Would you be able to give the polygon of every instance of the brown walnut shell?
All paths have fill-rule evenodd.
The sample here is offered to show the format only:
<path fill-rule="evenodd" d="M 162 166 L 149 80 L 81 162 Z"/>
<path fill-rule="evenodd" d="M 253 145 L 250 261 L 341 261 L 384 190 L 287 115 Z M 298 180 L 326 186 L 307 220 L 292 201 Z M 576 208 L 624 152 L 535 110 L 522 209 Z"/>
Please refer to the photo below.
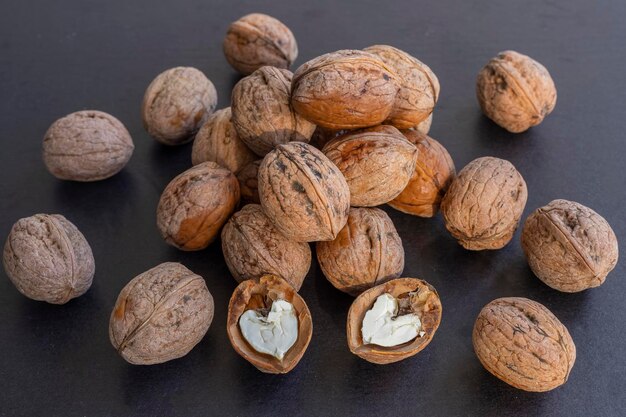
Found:
<path fill-rule="evenodd" d="M 474 160 L 461 170 L 450 186 L 441 203 L 441 210 L 447 229 L 458 242 L 465 248 L 469 250 L 499 249 L 505 246 L 511 239 L 518 226 L 527 198 L 527 186 L 521 175 L 509 161 L 491 157 L 483 157 Z"/>
<path fill-rule="evenodd" d="M 512 51 L 503 51 L 489 61 L 478 74 L 476 93 L 479 104 L 484 114 L 497 124 L 509 131 L 515 133 L 522 132 L 542 122 L 545 117 L 554 109 L 557 98 L 557 93 L 553 80 L 545 67 L 528 56 Z"/>
<path fill-rule="evenodd" d="M 392 126 L 383 125 L 350 132 L 338 137 L 325 145 L 322 151 L 340 170 L 346 179 L 350 190 L 350 205 L 355 206 L 377 206 L 388 202 L 398 196 L 406 186 L 414 172 L 418 151 L 416 147 L 407 140 L 402 133 Z"/>
<path fill-rule="evenodd" d="M 431 113 L 432 114 L 417 125 L 410 129 L 415 130 L 416 130 L 426 135 L 428 134 L 432 125 L 433 118 L 433 114 Z"/>
<path fill-rule="evenodd" d="M 90 288 L 95 271 L 95 263 L 91 248 L 82 233 L 69 221 L 61 215 L 36 214 L 30 217 L 20 219 L 13 226 L 4 247 L 3 263 L 7 276 L 21 293 L 30 299 L 56 304 L 65 304 L 71 299 L 82 295 Z"/>
<path fill-rule="evenodd" d="M 308 243 L 302 243 L 290 241 L 277 230 L 269 218 L 264 214 L 260 205 L 256 204 L 249 204 L 233 215 L 223 228 L 221 236 L 223 253 L 227 265 L 232 275 L 238 282 L 268 274 L 272 274 L 283 278 L 298 292 L 309 270 L 311 263 L 311 251 Z"/>
<path fill-rule="evenodd" d="M 324 55 L 307 62 L 297 69 L 293 77 L 291 103 L 297 112 L 317 125 L 333 130 L 352 129 L 377 125 L 383 122 L 391 113 L 398 89 L 396 76 L 392 69 L 374 55 L 366 52 L 353 50 L 342 50 Z"/>
<path fill-rule="evenodd" d="M 106 179 L 120 172 L 131 158 L 134 148 L 132 139 L 128 131 L 118 119 L 104 112 L 89 110 L 72 113 L 54 122 L 46 132 L 43 142 L 43 160 L 49 172 L 59 179 L 88 182 Z"/>
<path fill-rule="evenodd" d="M 191 67 L 177 67 L 165 71 L 158 75 L 147 88 L 144 96 L 141 110 L 144 127 L 153 138 L 166 145 L 179 145 L 191 141 L 198 130 L 214 110 L 217 104 L 217 92 L 211 81 L 200 71 Z"/>
<path fill-rule="evenodd" d="M 536 276 L 549 286 L 562 292 L 576 292 L 601 285 L 605 280 L 608 273 L 616 266 L 618 258 L 618 242 L 614 232 L 606 220 L 592 209 L 575 202 L 564 200 L 554 200 L 547 205 L 536 210 L 526 219 L 522 232 L 521 243 L 529 264 Z"/>
<path fill-rule="evenodd" d="M 260 201 L 264 211 L 281 233 L 291 240 L 301 242 L 333 240 L 346 223 L 350 204 L 350 192 L 345 179 L 340 170 L 320 151 L 310 145 L 298 141 L 279 146 L 265 157 L 259 169 L 258 180 Z"/>
<path fill-rule="evenodd" d="M 146 365 L 161 363 L 185 356 L 203 338 L 210 326 L 214 315 L 214 301 L 202 277 L 194 273 L 179 263 L 169 262 L 159 265 L 133 278 L 120 292 L 110 318 L 109 335 L 111 343 L 122 357 L 131 364 Z"/>
<path fill-rule="evenodd" d="M 364 292 L 356 298 L 349 309 L 347 321 L 347 338 L 349 347 L 352 353 L 370 362 L 377 364 L 387 364 L 397 362 L 415 355 L 425 348 L 431 341 L 441 321 L 442 307 L 438 293 L 432 286 L 425 281 L 415 278 L 397 278 L 372 288 Z M 423 335 L 401 345 L 390 347 L 385 347 L 373 344 L 363 344 L 361 329 L 366 312 L 371 309 L 377 298 L 387 292 L 398 300 L 401 311 L 405 314 L 415 313 L 419 315 L 422 326 Z"/>
<path fill-rule="evenodd" d="M 404 268 L 404 251 L 401 240 L 392 221 L 384 211 L 376 208 L 351 208 L 346 224 L 334 241 L 320 242 L 316 244 L 317 259 L 324 274 L 331 284 L 338 289 L 351 295 L 356 296 L 365 290 L 400 276 Z"/>
<path fill-rule="evenodd" d="M 240 138 L 253 152 L 262 157 L 272 150 L 278 145 L 292 141 L 309 142 L 316 126 L 295 112 L 290 103 L 290 96 L 292 73 L 287 70 L 270 67 L 262 67 L 250 75 L 240 80 L 235 86 L 232 93 L 232 122 Z"/>
<path fill-rule="evenodd" d="M 511 297 L 497 299 L 489 303 L 479 313 L 473 329 L 473 344 L 475 352 L 483 366 L 492 374 L 513 387 L 527 391 L 540 392 L 552 390 L 566 382 L 576 359 L 576 347 L 566 327 L 545 307 L 539 303 L 525 298 Z"/>
<path fill-rule="evenodd" d="M 292 370 L 298 363 L 304 354 L 309 344 L 312 334 L 312 321 L 310 312 L 304 300 L 289 283 L 279 277 L 272 275 L 265 275 L 259 278 L 250 279 L 241 282 L 232 295 L 228 306 L 227 331 L 229 339 L 236 352 L 262 372 L 276 374 L 283 374 Z M 298 336 L 296 342 L 285 355 L 282 361 L 270 355 L 257 352 L 244 338 L 239 327 L 239 319 L 244 312 L 251 309 L 256 310 L 269 310 L 273 302 L 280 299 L 285 300 L 293 305 L 298 321 Z"/>
<path fill-rule="evenodd" d="M 251 203 L 260 204 L 260 201 L 258 189 L 258 172 L 262 160 L 256 160 L 244 166 L 237 174 L 237 178 L 239 182 L 241 198 L 241 200 L 247 203 Z"/>
<path fill-rule="evenodd" d="M 162 236 L 167 243 L 182 250 L 191 251 L 205 249 L 218 235 L 221 228 L 233 213 L 239 201 L 239 186 L 236 177 L 228 170 L 213 162 L 206 162 L 195 166 L 174 178 L 167 186 L 161 196 L 157 209 L 157 224 Z"/>
<path fill-rule="evenodd" d="M 418 148 L 418 155 L 413 175 L 404 189 L 397 197 L 388 203 L 392 207 L 405 213 L 422 217 L 432 217 L 437 213 L 440 203 L 455 175 L 455 169 L 454 164 L 447 150 L 436 140 L 416 130 L 405 130 L 403 132 L 406 138 Z"/>
<path fill-rule="evenodd" d="M 226 59 L 232 67 L 242 74 L 247 75 L 252 73 L 263 66 L 271 66 L 287 70 L 299 54 L 295 37 L 288 27 L 278 20 L 265 14 L 253 13 L 242 17 L 230 25 L 223 43 L 223 49 Z"/>

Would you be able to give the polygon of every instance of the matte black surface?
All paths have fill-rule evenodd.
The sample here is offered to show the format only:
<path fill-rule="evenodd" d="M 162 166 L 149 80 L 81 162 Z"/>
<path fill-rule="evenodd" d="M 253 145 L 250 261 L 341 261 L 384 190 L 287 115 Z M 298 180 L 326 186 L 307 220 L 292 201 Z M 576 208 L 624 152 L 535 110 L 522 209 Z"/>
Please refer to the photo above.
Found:
<path fill-rule="evenodd" d="M 443 322 L 432 343 L 414 358 L 388 366 L 374 366 L 349 353 L 345 338 L 345 318 L 352 299 L 332 288 L 314 264 L 301 291 L 313 314 L 314 338 L 298 367 L 285 377 L 261 374 L 232 350 L 225 332 L 227 303 L 235 284 L 222 258 L 219 241 L 203 252 L 183 253 L 164 244 L 155 226 L 155 208 L 161 192 L 170 179 L 190 166 L 191 145 L 175 148 L 160 146 L 142 130 L 139 109 L 144 90 L 154 76 L 168 67 L 187 64 L 202 69 L 217 86 L 220 107 L 229 105 L 230 90 L 238 77 L 224 59 L 220 45 L 229 22 L 248 12 L 262 11 L 283 20 L 297 36 L 300 52 L 296 65 L 323 53 L 344 48 L 361 48 L 377 43 L 391 44 L 417 55 L 437 73 L 442 87 L 431 134 L 448 148 L 458 169 L 476 157 L 490 155 L 511 160 L 528 182 L 529 196 L 525 214 L 555 198 L 571 199 L 591 207 L 607 218 L 622 243 L 626 241 L 624 171 L 626 121 L 625 32 L 626 2 L 574 0 L 550 1 L 351 1 L 226 1 L 194 0 L 38 1 L 3 0 L 0 9 L 0 240 L 5 238 L 16 219 L 41 212 L 64 214 L 81 229 L 93 248 L 98 269 L 90 292 L 62 307 L 25 299 L 0 272 L 0 415 L 9 416 L 235 415 L 240 416 L 352 415 L 493 416 L 622 416 L 626 414 L 625 264 L 621 261 L 602 287 L 577 294 L 558 293 L 542 284 L 528 269 L 517 236 L 504 250 L 476 253 L 463 250 L 447 233 L 440 218 L 418 219 L 387 208 L 403 239 L 407 257 L 404 275 L 424 278 L 438 288 L 444 307 Z M 131 366 L 119 357 L 108 341 L 108 318 L 118 292 L 131 278 L 163 261 L 179 261 L 204 276 L 217 304 L 214 322 L 204 340 L 185 358 L 157 366 Z M 545 304 L 569 328 L 579 353 L 568 384 L 550 393 L 533 394 L 515 390 L 485 372 L 472 351 L 471 334 L 474 319 L 484 304 L 499 296 L 525 296 Z M 127 168 L 109 180 L 88 184 L 62 182 L 49 175 L 41 160 L 41 140 L 48 126 L 57 118 L 80 109 L 97 109 L 112 113 L 127 125 L 137 148 Z M 548 68 L 556 83 L 559 96 L 555 111 L 539 126 L 521 135 L 508 134 L 481 115 L 474 94 L 476 73 L 489 58 L 504 49 L 514 49 L 534 57 Z"/>

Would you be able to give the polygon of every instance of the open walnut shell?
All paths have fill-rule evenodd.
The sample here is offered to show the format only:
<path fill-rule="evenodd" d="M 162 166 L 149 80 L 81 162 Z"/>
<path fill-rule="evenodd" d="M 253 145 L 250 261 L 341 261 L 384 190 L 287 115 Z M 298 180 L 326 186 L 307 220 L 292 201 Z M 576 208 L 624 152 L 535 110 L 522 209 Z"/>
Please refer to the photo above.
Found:
<path fill-rule="evenodd" d="M 439 296 L 435 288 L 425 281 L 415 278 L 398 278 L 372 288 L 364 292 L 355 299 L 348 313 L 347 326 L 347 337 L 349 347 L 352 353 L 370 362 L 378 364 L 387 364 L 396 362 L 413 356 L 425 348 L 431 341 L 441 321 L 442 307 Z M 421 322 L 421 330 L 424 334 L 398 346 L 388 347 L 379 346 L 374 344 L 363 344 L 361 328 L 366 312 L 371 309 L 377 298 L 386 293 L 398 299 L 401 310 L 405 310 L 406 314 L 415 313 L 419 315 Z"/>
<path fill-rule="evenodd" d="M 283 374 L 289 372 L 298 364 L 309 344 L 312 333 L 312 321 L 310 312 L 304 300 L 287 281 L 274 275 L 265 275 L 261 277 L 243 281 L 234 291 L 228 306 L 227 331 L 229 339 L 236 352 L 262 372 L 276 374 Z M 247 310 L 270 309 L 273 302 L 280 299 L 285 300 L 293 305 L 298 321 L 298 335 L 296 341 L 281 361 L 273 356 L 256 351 L 245 339 L 240 329 L 239 324 L 240 317 Z"/>

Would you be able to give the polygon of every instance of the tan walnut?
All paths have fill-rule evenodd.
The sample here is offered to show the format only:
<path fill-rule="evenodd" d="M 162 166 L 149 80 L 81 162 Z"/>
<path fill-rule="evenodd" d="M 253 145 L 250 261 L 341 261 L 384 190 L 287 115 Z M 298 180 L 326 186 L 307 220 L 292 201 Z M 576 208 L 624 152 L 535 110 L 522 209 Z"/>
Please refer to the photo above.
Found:
<path fill-rule="evenodd" d="M 509 131 L 515 133 L 522 132 L 542 122 L 545 117 L 552 112 L 556 104 L 557 96 L 555 85 L 549 73 L 545 67 L 528 56 L 512 51 L 503 51 L 489 61 L 478 74 L 476 93 L 479 104 L 484 114 L 497 124 Z"/>
<path fill-rule="evenodd" d="M 256 160 L 244 166 L 237 174 L 237 178 L 239 183 L 241 198 L 241 200 L 247 203 L 251 203 L 260 204 L 259 192 L 258 191 L 258 172 L 262 160 Z"/>
<path fill-rule="evenodd" d="M 527 391 L 540 392 L 552 390 L 566 382 L 576 359 L 576 347 L 566 327 L 545 307 L 539 303 L 525 298 L 511 297 L 497 299 L 484 306 L 476 320 L 473 330 L 473 344 L 475 352 L 483 366 L 492 374 L 513 387 Z"/>
<path fill-rule="evenodd" d="M 562 292 L 576 292 L 601 285 L 605 280 L 608 273 L 616 266 L 618 258 L 618 242 L 614 232 L 606 220 L 592 209 L 575 202 L 564 200 L 554 200 L 547 205 L 536 210 L 526 219 L 522 232 L 521 243 L 529 264 L 536 276 L 549 286 Z"/>
<path fill-rule="evenodd" d="M 511 239 L 518 226 L 527 198 L 527 186 L 521 175 L 509 161 L 491 157 L 483 157 L 474 160 L 461 170 L 450 186 L 441 203 L 441 209 L 446 227 L 455 239 L 465 248 L 471 250 L 499 249 L 505 246 Z"/>
<path fill-rule="evenodd" d="M 214 301 L 202 277 L 194 273 L 179 263 L 169 262 L 159 265 L 133 278 L 120 292 L 110 317 L 109 330 L 110 341 L 121 356 L 131 364 L 146 365 L 161 363 L 185 356 L 203 338 L 210 326 L 214 313 Z"/>

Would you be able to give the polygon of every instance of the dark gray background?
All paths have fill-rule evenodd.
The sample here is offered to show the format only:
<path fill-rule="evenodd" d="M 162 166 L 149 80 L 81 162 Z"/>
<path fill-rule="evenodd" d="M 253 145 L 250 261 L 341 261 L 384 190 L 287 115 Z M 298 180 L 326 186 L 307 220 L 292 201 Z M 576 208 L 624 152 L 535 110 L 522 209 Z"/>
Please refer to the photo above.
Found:
<path fill-rule="evenodd" d="M 345 339 L 345 317 L 352 298 L 333 289 L 314 263 L 301 291 L 313 314 L 314 334 L 308 350 L 296 370 L 285 376 L 264 376 L 234 352 L 225 333 L 227 303 L 235 284 L 223 262 L 219 241 L 203 252 L 182 253 L 163 243 L 155 227 L 155 208 L 161 192 L 170 179 L 190 166 L 191 145 L 172 149 L 158 145 L 142 130 L 139 109 L 144 90 L 154 76 L 170 66 L 187 65 L 202 69 L 217 87 L 220 107 L 229 105 L 230 90 L 238 77 L 224 59 L 220 45 L 229 22 L 249 12 L 261 11 L 278 17 L 294 31 L 301 51 L 296 65 L 325 52 L 385 43 L 407 50 L 432 67 L 442 86 L 431 135 L 446 145 L 459 169 L 476 157 L 490 155 L 511 160 L 525 178 L 530 192 L 525 214 L 553 199 L 566 198 L 588 205 L 606 217 L 623 243 L 626 236 L 624 215 L 626 66 L 626 1 L 501 1 L 293 1 L 125 0 L 95 1 L 3 0 L 0 9 L 0 239 L 4 239 L 16 219 L 41 212 L 64 214 L 81 229 L 93 248 L 98 269 L 90 292 L 62 307 L 25 299 L 0 272 L 0 414 L 8 416 L 236 415 L 240 416 L 353 415 L 492 416 L 538 415 L 555 416 L 617 416 L 626 414 L 625 285 L 623 261 L 610 275 L 604 286 L 579 294 L 562 294 L 543 285 L 528 269 L 519 244 L 519 232 L 504 250 L 478 253 L 463 250 L 446 232 L 440 217 L 422 220 L 387 209 L 401 234 L 407 257 L 404 275 L 424 278 L 438 288 L 444 307 L 443 322 L 432 343 L 416 357 L 388 366 L 374 366 L 349 353 Z M 121 288 L 135 275 L 164 261 L 179 261 L 204 276 L 217 304 L 214 322 L 204 340 L 185 358 L 161 365 L 145 367 L 131 366 L 122 360 L 109 343 L 107 331 L 110 311 Z M 470 344 L 473 321 L 483 305 L 499 296 L 526 296 L 547 305 L 569 328 L 579 354 L 568 384 L 550 393 L 534 394 L 515 390 L 488 374 L 477 361 Z M 61 182 L 47 173 L 40 157 L 41 140 L 48 126 L 57 118 L 82 108 L 108 111 L 126 124 L 137 146 L 127 169 L 109 180 L 88 184 Z M 557 109 L 540 126 L 520 135 L 508 134 L 481 115 L 474 94 L 476 73 L 489 58 L 504 49 L 514 49 L 534 57 L 549 69 L 558 87 Z"/>

